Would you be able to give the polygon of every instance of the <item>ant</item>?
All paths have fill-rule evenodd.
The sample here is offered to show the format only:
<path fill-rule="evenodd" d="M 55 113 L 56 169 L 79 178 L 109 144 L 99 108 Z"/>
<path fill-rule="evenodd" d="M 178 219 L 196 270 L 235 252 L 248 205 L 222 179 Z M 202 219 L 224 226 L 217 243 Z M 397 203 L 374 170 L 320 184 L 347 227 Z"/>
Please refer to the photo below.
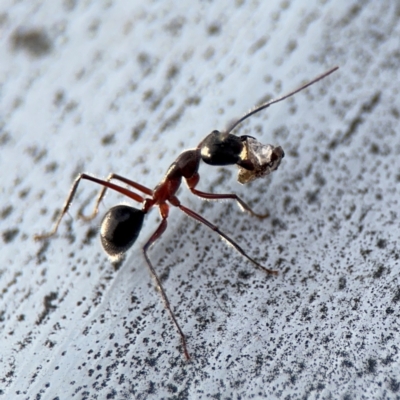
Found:
<path fill-rule="evenodd" d="M 113 206 L 105 215 L 100 226 L 101 243 L 106 253 L 113 258 L 118 258 L 132 246 L 138 237 L 146 214 L 155 206 L 159 208 L 161 223 L 143 247 L 142 250 L 151 274 L 155 280 L 167 309 L 179 333 L 186 359 L 190 359 L 185 336 L 177 320 L 161 282 L 148 256 L 148 250 L 166 230 L 170 205 L 175 206 L 190 217 L 205 225 L 214 231 L 257 267 L 269 274 L 275 274 L 279 272 L 264 267 L 247 254 L 236 242 L 205 218 L 181 204 L 176 194 L 184 177 L 190 191 L 195 195 L 208 200 L 231 199 L 236 201 L 241 209 L 259 218 L 267 218 L 269 213 L 262 215 L 255 213 L 237 194 L 216 194 L 203 192 L 196 189 L 200 176 L 198 172 L 201 160 L 210 165 L 221 166 L 236 164 L 239 168 L 238 182 L 246 183 L 275 171 L 285 154 L 280 146 L 262 145 L 250 136 L 236 136 L 231 133 L 238 125 L 251 116 L 272 105 L 288 98 L 326 77 L 339 68 L 334 67 L 306 84 L 289 93 L 254 108 L 240 118 L 231 123 L 225 131 L 213 131 L 201 141 L 196 148 L 183 151 L 171 165 L 160 183 L 152 190 L 145 186 L 112 172 L 104 181 L 81 172 L 75 180 L 59 216 L 52 230 L 48 233 L 34 236 L 36 240 L 47 239 L 56 233 L 62 219 L 69 209 L 81 180 L 87 180 L 103 186 L 97 197 L 93 213 L 89 216 L 84 216 L 81 209 L 77 215 L 87 221 L 93 219 L 98 213 L 99 206 L 108 188 L 114 190 L 141 204 L 143 208 L 139 209 L 126 205 Z M 115 179 L 137 190 L 140 194 L 110 182 Z"/>

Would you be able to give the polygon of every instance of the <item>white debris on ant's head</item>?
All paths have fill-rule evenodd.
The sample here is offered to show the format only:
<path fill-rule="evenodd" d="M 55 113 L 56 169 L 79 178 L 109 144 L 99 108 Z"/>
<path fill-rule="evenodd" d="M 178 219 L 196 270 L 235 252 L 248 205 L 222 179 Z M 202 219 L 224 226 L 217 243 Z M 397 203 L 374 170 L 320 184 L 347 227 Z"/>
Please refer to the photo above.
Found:
<path fill-rule="evenodd" d="M 258 178 L 269 175 L 272 172 L 278 168 L 284 155 L 283 149 L 279 146 L 275 147 L 269 144 L 265 145 L 259 142 L 254 137 L 246 136 L 244 142 L 244 148 L 240 157 L 242 161 L 242 165 L 246 165 L 246 168 L 238 164 L 239 171 L 238 172 L 238 182 L 242 184 L 248 183 Z"/>

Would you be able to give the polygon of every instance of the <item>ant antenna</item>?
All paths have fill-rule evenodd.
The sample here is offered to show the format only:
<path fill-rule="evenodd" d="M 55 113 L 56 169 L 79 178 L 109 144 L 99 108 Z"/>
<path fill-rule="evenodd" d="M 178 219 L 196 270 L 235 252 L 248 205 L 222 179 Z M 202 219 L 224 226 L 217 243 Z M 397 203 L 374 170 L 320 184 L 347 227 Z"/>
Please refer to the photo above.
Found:
<path fill-rule="evenodd" d="M 277 103 L 286 99 L 294 95 L 326 77 L 331 74 L 340 67 L 336 66 L 322 74 L 318 76 L 311 81 L 289 93 L 256 107 L 247 113 L 239 119 L 230 124 L 225 132 L 225 133 L 229 133 L 235 129 L 238 125 L 251 116 L 268 107 L 273 104 Z"/>

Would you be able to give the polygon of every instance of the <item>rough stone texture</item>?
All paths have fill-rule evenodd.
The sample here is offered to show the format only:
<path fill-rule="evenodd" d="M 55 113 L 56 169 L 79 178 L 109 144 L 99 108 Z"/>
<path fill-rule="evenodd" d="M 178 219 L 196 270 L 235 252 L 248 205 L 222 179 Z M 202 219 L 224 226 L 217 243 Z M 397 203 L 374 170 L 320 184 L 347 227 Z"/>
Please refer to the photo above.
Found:
<path fill-rule="evenodd" d="M 395 1 L 273 1 L 199 2 L 149 1 L 2 1 L 0 7 L 0 230 L 2 242 L 0 260 L 0 323 L 2 335 L 0 358 L 0 397 L 7 399 L 184 399 L 188 398 L 241 399 L 250 398 L 387 399 L 400 397 L 399 330 L 400 285 L 399 280 L 399 224 L 400 144 L 399 135 L 400 3 Z M 49 230 L 75 176 L 82 170 L 103 178 L 114 171 L 153 188 L 182 149 L 193 147 L 211 130 L 219 129 L 257 103 L 290 90 L 336 64 L 340 71 L 286 102 L 275 105 L 246 123 L 236 132 L 252 135 L 263 142 L 282 146 L 286 155 L 277 173 L 242 187 L 235 181 L 236 169 L 202 166 L 199 189 L 222 193 L 237 192 L 259 212 L 269 209 L 272 218 L 261 221 L 239 211 L 235 204 L 202 202 L 182 188 L 181 201 L 220 226 L 265 266 L 281 271 L 278 277 L 266 276 L 207 229 L 172 209 L 169 228 L 150 254 L 188 340 L 192 360 L 186 363 L 177 334 L 151 279 L 140 249 L 157 225 L 157 211 L 147 217 L 141 236 L 122 263 L 113 266 L 102 251 L 96 229 L 107 208 L 127 199 L 109 192 L 95 221 L 87 223 L 75 218 L 80 207 L 88 202 L 87 213 L 97 185 L 82 183 L 70 212 L 53 240 L 34 243 L 32 235 Z"/>

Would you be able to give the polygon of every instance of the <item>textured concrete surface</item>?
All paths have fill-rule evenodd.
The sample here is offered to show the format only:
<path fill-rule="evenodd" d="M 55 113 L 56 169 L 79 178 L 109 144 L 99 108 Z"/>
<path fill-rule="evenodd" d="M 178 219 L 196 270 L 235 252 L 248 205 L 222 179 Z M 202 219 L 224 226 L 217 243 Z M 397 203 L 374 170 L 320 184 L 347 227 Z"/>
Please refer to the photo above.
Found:
<path fill-rule="evenodd" d="M 0 397 L 7 399 L 198 399 L 295 398 L 387 399 L 400 397 L 399 330 L 400 285 L 399 280 L 399 222 L 400 146 L 399 131 L 400 3 L 393 1 L 269 1 L 203 2 L 73 1 L 48 2 L 2 0 L 0 7 L 0 241 L 0 323 L 2 335 L 0 358 Z M 158 212 L 148 215 L 141 235 L 122 263 L 113 266 L 101 249 L 96 230 L 106 209 L 127 199 L 109 192 L 96 219 L 88 224 L 75 217 L 83 204 L 89 213 L 97 186 L 84 182 L 55 239 L 35 243 L 32 235 L 49 230 L 75 176 L 83 171 L 102 177 L 114 171 L 153 188 L 181 150 L 195 146 L 212 129 L 222 129 L 229 121 L 264 100 L 284 93 L 336 64 L 340 71 L 286 102 L 277 104 L 244 124 L 237 133 L 253 135 L 263 142 L 282 146 L 287 156 L 272 177 L 243 186 L 236 183 L 236 169 L 202 166 L 199 189 L 219 193 L 236 192 L 260 212 L 270 210 L 272 217 L 262 221 L 243 213 L 231 202 L 203 202 L 181 188 L 180 200 L 221 227 L 266 267 L 279 269 L 278 277 L 267 276 L 207 229 L 172 209 L 169 230 L 149 252 L 188 340 L 191 362 L 185 361 L 178 335 L 153 283 L 140 250 L 157 225 Z"/>

